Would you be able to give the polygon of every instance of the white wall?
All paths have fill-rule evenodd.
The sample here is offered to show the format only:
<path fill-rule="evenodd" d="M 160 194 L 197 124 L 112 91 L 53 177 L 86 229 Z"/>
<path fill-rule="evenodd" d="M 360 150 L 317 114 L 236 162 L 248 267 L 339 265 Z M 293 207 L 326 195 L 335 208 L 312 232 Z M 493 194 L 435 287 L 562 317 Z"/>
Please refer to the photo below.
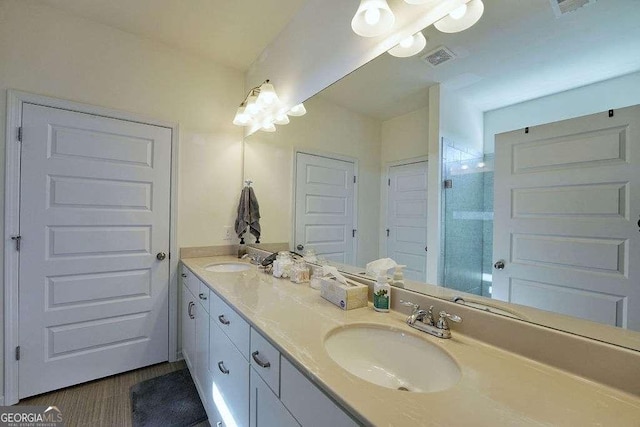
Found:
<path fill-rule="evenodd" d="M 381 166 L 384 170 L 389 162 L 424 156 L 428 155 L 429 115 L 428 106 L 415 111 L 382 122 L 381 133 Z"/>
<path fill-rule="evenodd" d="M 467 151 L 482 153 L 483 147 L 483 135 L 484 120 L 483 113 L 456 93 L 442 89 L 440 96 L 440 135 L 454 144 L 457 148 L 461 148 Z"/>
<path fill-rule="evenodd" d="M 245 177 L 254 181 L 253 185 L 260 205 L 262 234 L 261 243 L 291 242 L 292 206 L 293 158 L 295 149 L 305 149 L 349 156 L 358 159 L 359 174 L 358 193 L 358 237 L 357 264 L 362 265 L 377 257 L 378 241 L 380 162 L 380 121 L 351 111 L 327 101 L 319 95 L 306 102 L 307 115 L 300 117 L 291 117 L 291 123 L 285 126 L 279 126 L 275 133 L 258 132 L 247 138 L 245 144 Z"/>
<path fill-rule="evenodd" d="M 179 210 L 178 246 L 193 246 L 223 244 L 221 224 L 232 225 L 241 183 L 241 151 L 242 131 L 230 123 L 237 104 L 244 94 L 242 73 L 218 65 L 208 60 L 188 55 L 161 44 L 60 12 L 30 0 L 0 0 L 0 96 L 4 98 L 9 88 L 133 112 L 153 118 L 180 123 Z M 4 140 L 6 107 L 4 99 L 0 103 L 0 134 Z M 4 188 L 4 172 L 0 176 L 0 193 Z M 0 164 L 4 165 L 4 148 L 0 153 Z"/>
<path fill-rule="evenodd" d="M 496 134 L 528 127 L 582 116 L 618 108 L 640 104 L 640 71 L 631 74 L 540 98 L 484 113 L 484 147 L 486 153 L 494 153 L 494 139 Z"/>

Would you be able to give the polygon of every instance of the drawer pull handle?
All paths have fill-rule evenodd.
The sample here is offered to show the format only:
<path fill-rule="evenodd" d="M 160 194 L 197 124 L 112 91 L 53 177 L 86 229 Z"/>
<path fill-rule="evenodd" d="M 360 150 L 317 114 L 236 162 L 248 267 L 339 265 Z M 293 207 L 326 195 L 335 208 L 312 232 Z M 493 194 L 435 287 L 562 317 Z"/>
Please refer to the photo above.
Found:
<path fill-rule="evenodd" d="M 187 276 L 187 274 L 183 273 L 180 275 L 184 278 L 188 277 Z"/>
<path fill-rule="evenodd" d="M 225 318 L 224 315 L 219 315 L 218 318 L 220 322 L 221 323 L 225 325 L 229 325 L 230 323 L 230 321 Z"/>
<path fill-rule="evenodd" d="M 227 375 L 231 372 L 224 366 L 224 362 L 223 361 L 219 361 L 218 364 L 219 369 L 223 374 Z"/>
<path fill-rule="evenodd" d="M 268 361 L 264 362 L 258 358 L 259 354 L 259 351 L 256 351 L 252 353 L 252 357 L 253 359 L 260 367 L 264 368 L 268 368 L 272 365 Z"/>
<path fill-rule="evenodd" d="M 203 300 L 207 300 L 207 298 L 204 293 L 200 293 L 199 296 L 200 299 Z"/>
<path fill-rule="evenodd" d="M 195 317 L 195 316 L 192 312 L 192 308 L 196 305 L 192 302 L 189 302 L 188 307 L 188 315 L 190 319 L 194 319 Z"/>

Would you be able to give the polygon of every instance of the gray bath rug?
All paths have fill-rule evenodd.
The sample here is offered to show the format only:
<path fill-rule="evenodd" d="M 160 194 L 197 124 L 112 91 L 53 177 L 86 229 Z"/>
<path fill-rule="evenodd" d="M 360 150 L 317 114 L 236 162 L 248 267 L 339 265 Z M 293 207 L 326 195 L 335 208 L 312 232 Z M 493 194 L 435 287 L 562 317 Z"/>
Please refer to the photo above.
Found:
<path fill-rule="evenodd" d="M 187 368 L 141 382 L 131 387 L 130 392 L 132 411 L 132 421 L 133 427 L 150 427 L 163 426 L 182 427 L 193 426 L 206 420 L 207 416 L 194 383 Z"/>

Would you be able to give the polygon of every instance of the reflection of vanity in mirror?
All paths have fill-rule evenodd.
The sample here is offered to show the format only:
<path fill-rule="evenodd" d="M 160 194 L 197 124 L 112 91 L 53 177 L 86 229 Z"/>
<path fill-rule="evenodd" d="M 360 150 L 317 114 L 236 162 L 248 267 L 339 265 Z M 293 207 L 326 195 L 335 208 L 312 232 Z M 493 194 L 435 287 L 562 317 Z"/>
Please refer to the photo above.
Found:
<path fill-rule="evenodd" d="M 640 29 L 636 20 L 638 4 L 632 0 L 600 1 L 558 17 L 547 0 L 513 2 L 502 0 L 487 3 L 484 17 L 472 30 L 448 35 L 430 28 L 424 31 L 429 44 L 419 56 L 398 59 L 386 53 L 305 102 L 308 114 L 271 133 L 258 132 L 244 139 L 244 178 L 252 180 L 261 205 L 262 243 L 288 242 L 292 250 L 312 249 L 350 274 L 362 274 L 367 262 L 387 256 L 405 266 L 405 288 L 474 307 L 627 347 L 640 351 L 640 222 L 640 154 L 640 98 Z"/>

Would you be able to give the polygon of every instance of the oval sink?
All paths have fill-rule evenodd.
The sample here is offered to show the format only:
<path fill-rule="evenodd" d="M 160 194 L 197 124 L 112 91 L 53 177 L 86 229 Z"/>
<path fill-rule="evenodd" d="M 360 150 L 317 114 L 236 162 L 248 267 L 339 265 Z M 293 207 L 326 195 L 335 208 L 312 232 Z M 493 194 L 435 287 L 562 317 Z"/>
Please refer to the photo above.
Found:
<path fill-rule="evenodd" d="M 362 379 L 371 383 L 391 389 L 422 393 L 446 390 L 457 383 L 461 375 L 460 368 L 452 357 L 438 346 L 416 336 L 397 329 L 368 324 L 350 326 L 338 328 L 330 332 L 325 339 L 324 346 L 330 357 L 344 369 Z"/>
<path fill-rule="evenodd" d="M 214 263 L 216 264 L 211 264 L 204 267 L 206 271 L 218 273 L 227 273 L 249 271 L 252 267 L 252 265 L 244 263 Z"/>

